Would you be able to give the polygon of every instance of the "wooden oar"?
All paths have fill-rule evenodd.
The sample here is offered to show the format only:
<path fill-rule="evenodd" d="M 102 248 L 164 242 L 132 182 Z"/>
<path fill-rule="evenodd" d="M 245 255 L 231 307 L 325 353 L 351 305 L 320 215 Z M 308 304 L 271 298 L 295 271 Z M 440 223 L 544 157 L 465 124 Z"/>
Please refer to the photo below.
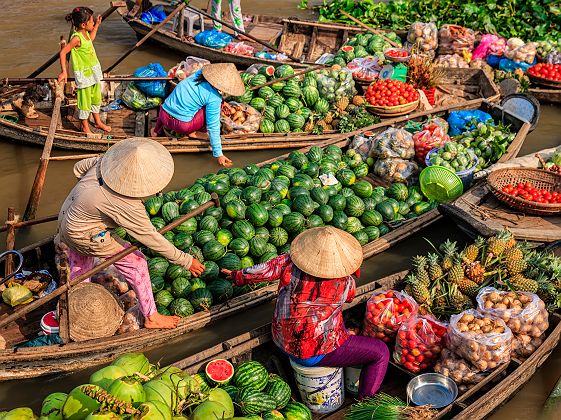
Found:
<path fill-rule="evenodd" d="M 1 328 L 16 320 L 47 303 L 68 291 L 71 287 L 76 285 L 89 278 L 95 274 L 139 249 L 138 246 L 131 245 L 130 247 L 124 249 L 110 258 L 108 258 L 98 265 L 85 273 L 73 279 L 68 283 L 61 285 L 51 293 L 32 302 L 16 310 L 10 315 L 0 319 L 0 328 Z M 202 205 L 196 209 L 178 218 L 168 225 L 157 231 L 163 234 L 175 228 L 187 220 L 192 218 L 202 213 L 213 206 L 219 207 L 220 203 L 217 194 L 211 193 L 212 200 Z"/>
<path fill-rule="evenodd" d="M 366 29 L 370 32 L 372 33 L 380 36 L 394 47 L 401 48 L 401 46 L 384 35 L 383 31 L 373 29 L 359 20 L 347 13 L 341 9 L 339 9 L 339 12 L 360 26 Z"/>
<path fill-rule="evenodd" d="M 290 79 L 311 72 L 321 69 L 326 67 L 324 65 L 320 64 L 321 65 L 316 65 L 300 71 L 296 72 L 292 75 L 286 76 L 272 80 L 263 84 L 256 86 L 250 88 L 251 91 L 260 89 L 260 88 L 274 84 L 274 83 Z"/>
<path fill-rule="evenodd" d="M 169 81 L 176 79 L 172 77 L 153 77 L 113 76 L 107 76 L 100 80 L 105 81 Z M 6 78 L 1 80 L 1 83 L 6 85 L 13 84 L 44 83 L 51 81 L 54 78 Z M 74 81 L 74 78 L 67 78 L 67 81 Z"/>
<path fill-rule="evenodd" d="M 57 81 L 54 81 L 55 85 L 54 92 L 56 96 L 50 123 L 49 129 L 37 171 L 23 219 L 26 220 L 34 219 L 36 215 L 37 209 L 43 190 L 50 156 L 57 127 L 60 116 L 60 109 L 64 93 L 64 84 L 59 86 Z"/>
<path fill-rule="evenodd" d="M 174 10 L 161 22 L 157 25 L 141 39 L 132 47 L 126 52 L 115 62 L 105 70 L 105 73 L 109 73 L 113 69 L 154 34 L 166 24 L 177 14 L 183 10 L 188 4 L 184 2 Z"/>
<path fill-rule="evenodd" d="M 253 36 L 245 32 L 238 29 L 234 26 L 222 20 L 216 18 L 205 12 L 190 5 L 186 7 L 190 9 L 194 12 L 201 14 L 206 17 L 212 20 L 220 23 L 230 29 L 238 33 L 243 35 L 252 40 L 270 49 L 279 53 L 287 55 L 292 61 L 296 62 L 300 62 L 300 59 L 293 56 L 280 50 L 272 45 Z"/>
<path fill-rule="evenodd" d="M 34 78 L 40 74 L 49 67 L 56 61 L 59 59 L 59 51 L 50 57 L 46 62 L 34 71 L 27 77 Z M 111 1 L 111 7 L 106 10 L 102 15 L 102 20 L 104 20 L 112 14 L 117 8 L 126 6 L 126 2 L 122 1 Z"/>

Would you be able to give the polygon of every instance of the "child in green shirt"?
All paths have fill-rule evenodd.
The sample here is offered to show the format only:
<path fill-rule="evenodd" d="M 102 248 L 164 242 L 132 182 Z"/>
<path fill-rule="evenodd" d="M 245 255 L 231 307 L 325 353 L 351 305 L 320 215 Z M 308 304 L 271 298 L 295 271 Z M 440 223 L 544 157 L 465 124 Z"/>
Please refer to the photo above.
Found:
<path fill-rule="evenodd" d="M 95 126 L 107 132 L 111 132 L 111 127 L 102 122 L 99 115 L 100 107 L 102 102 L 100 81 L 103 77 L 101 67 L 92 43 L 95 38 L 102 19 L 98 14 L 94 21 L 93 11 L 86 7 L 76 7 L 65 19 L 71 21 L 76 31 L 72 35 L 70 41 L 60 52 L 60 61 L 62 71 L 59 76 L 59 82 L 66 82 L 67 78 L 66 60 L 67 54 L 71 54 L 72 69 L 74 74 L 77 92 L 78 116 L 81 121 L 82 131 L 86 133 L 91 133 L 88 121 L 89 115 L 93 114 Z"/>

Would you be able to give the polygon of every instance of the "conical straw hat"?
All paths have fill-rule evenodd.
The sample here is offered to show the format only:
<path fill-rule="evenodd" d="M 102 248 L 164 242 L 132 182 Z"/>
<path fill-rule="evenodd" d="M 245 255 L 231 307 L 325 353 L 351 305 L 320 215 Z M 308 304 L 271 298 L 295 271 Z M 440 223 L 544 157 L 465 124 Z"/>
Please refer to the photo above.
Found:
<path fill-rule="evenodd" d="M 114 191 L 128 197 L 145 197 L 153 195 L 162 190 L 170 181 L 174 172 L 174 164 L 172 156 L 164 146 L 155 141 L 142 138 L 133 138 L 122 140 L 110 147 L 103 157 L 101 163 L 101 173 L 104 183 Z"/>
<path fill-rule="evenodd" d="M 215 88 L 231 96 L 240 96 L 244 94 L 245 90 L 244 84 L 234 64 L 232 63 L 217 63 L 215 64 L 208 64 L 202 68 L 202 73 L 206 80 Z"/>
<path fill-rule="evenodd" d="M 80 283 L 70 289 L 68 301 L 70 328 L 70 338 L 75 341 L 81 341 L 111 336 L 117 331 L 123 320 L 124 312 L 115 296 L 101 285 L 93 283 Z"/>
<path fill-rule="evenodd" d="M 346 232 L 330 226 L 309 229 L 298 235 L 293 241 L 290 248 L 290 254 L 292 262 L 302 271 L 315 277 L 324 278 L 338 278 L 347 276 L 358 270 L 363 260 L 362 248 L 359 242 L 353 236 Z"/>

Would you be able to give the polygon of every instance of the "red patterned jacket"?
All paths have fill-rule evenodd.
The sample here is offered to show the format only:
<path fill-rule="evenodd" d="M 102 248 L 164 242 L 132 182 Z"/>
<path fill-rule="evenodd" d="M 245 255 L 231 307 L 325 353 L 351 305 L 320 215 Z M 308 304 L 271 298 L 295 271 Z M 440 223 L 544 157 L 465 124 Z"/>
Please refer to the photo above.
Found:
<path fill-rule="evenodd" d="M 298 358 L 303 359 L 326 354 L 333 351 L 342 345 L 348 339 L 348 334 L 344 326 L 342 312 L 342 307 L 345 302 L 351 302 L 355 296 L 356 288 L 354 279 L 350 276 L 345 278 L 329 279 L 322 279 L 311 276 L 303 272 L 293 264 L 288 254 L 284 254 L 267 262 L 232 273 L 235 284 L 239 286 L 266 281 L 270 282 L 280 280 L 278 297 L 272 323 L 272 333 L 275 343 L 287 353 Z M 359 276 L 359 271 L 354 275 Z"/>

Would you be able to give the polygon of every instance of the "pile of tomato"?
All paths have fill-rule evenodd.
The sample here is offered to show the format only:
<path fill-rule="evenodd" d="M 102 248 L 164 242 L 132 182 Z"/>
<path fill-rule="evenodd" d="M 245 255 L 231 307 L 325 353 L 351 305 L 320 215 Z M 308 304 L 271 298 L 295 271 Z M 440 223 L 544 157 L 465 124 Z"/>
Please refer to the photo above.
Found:
<path fill-rule="evenodd" d="M 538 63 L 528 69 L 528 73 L 534 76 L 543 78 L 555 81 L 561 81 L 561 64 Z"/>
<path fill-rule="evenodd" d="M 413 318 L 410 322 L 401 326 L 398 332 L 396 341 L 395 350 L 393 355 L 395 362 L 400 364 L 413 373 L 417 373 L 423 370 L 434 366 L 438 360 L 444 344 L 444 338 L 447 332 L 447 327 L 436 320 L 426 317 Z"/>
<path fill-rule="evenodd" d="M 561 203 L 561 193 L 556 192 L 543 189 L 537 189 L 529 182 L 522 183 L 521 182 L 515 185 L 509 184 L 501 189 L 502 191 L 507 194 L 514 197 L 518 197 L 523 199 L 540 203 L 551 204 Z"/>
<path fill-rule="evenodd" d="M 412 85 L 400 81 L 387 79 L 385 80 L 378 80 L 370 85 L 367 89 L 365 96 L 366 100 L 371 104 L 377 106 L 391 106 L 404 105 L 419 100 L 419 93 L 414 89 Z"/>
<path fill-rule="evenodd" d="M 394 339 L 397 332 L 403 323 L 409 319 L 412 315 L 416 314 L 418 309 L 417 305 L 413 299 L 399 292 L 391 290 L 371 296 L 367 304 L 366 309 L 366 313 L 363 326 L 363 335 L 377 338 L 382 340 L 387 343 L 391 343 Z"/>
<path fill-rule="evenodd" d="M 384 52 L 385 55 L 390 57 L 397 58 L 404 58 L 409 56 L 409 54 L 406 50 L 398 49 L 389 49 Z"/>

